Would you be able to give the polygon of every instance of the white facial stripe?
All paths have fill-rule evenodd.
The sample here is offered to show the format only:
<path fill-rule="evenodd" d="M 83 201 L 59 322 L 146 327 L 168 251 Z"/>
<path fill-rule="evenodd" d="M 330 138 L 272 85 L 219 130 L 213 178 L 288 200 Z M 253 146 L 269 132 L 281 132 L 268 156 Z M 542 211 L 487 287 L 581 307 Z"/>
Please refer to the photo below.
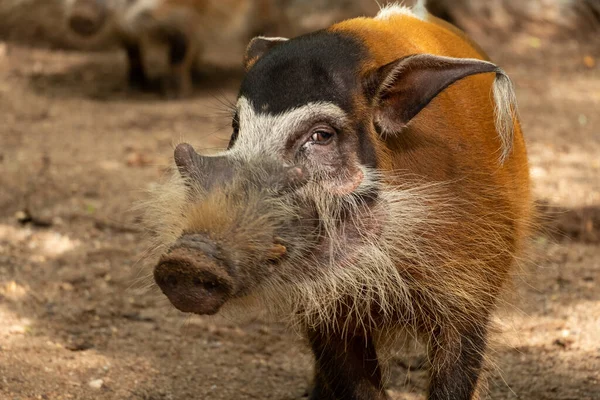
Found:
<path fill-rule="evenodd" d="M 237 105 L 240 130 L 235 146 L 230 150 L 230 154 L 244 158 L 263 153 L 276 154 L 282 150 L 290 135 L 296 134 L 309 121 L 318 122 L 319 118 L 338 120 L 342 126 L 347 122 L 347 117 L 345 112 L 335 104 L 328 102 L 312 102 L 282 113 L 274 115 L 255 111 L 250 101 L 241 96 Z"/>

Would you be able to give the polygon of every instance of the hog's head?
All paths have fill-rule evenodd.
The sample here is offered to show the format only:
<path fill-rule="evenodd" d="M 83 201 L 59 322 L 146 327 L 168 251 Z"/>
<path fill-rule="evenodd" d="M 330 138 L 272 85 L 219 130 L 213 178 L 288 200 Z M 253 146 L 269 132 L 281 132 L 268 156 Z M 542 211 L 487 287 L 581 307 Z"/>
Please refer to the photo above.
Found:
<path fill-rule="evenodd" d="M 388 293 L 403 293 L 407 285 L 395 266 L 400 260 L 416 256 L 423 232 L 433 229 L 427 202 L 419 188 L 401 188 L 391 175 L 390 154 L 394 151 L 388 139 L 401 133 L 415 115 L 452 82 L 475 73 L 495 71 L 495 65 L 484 61 L 452 59 L 424 54 L 404 57 L 382 63 L 363 46 L 359 39 L 335 31 L 323 31 L 290 40 L 275 38 L 255 38 L 248 47 L 245 62 L 247 73 L 241 85 L 232 124 L 233 130 L 228 149 L 216 156 L 199 156 L 189 144 L 181 144 L 174 150 L 178 174 L 170 184 L 159 189 L 150 222 L 159 234 L 164 251 L 154 271 L 154 280 L 178 310 L 200 314 L 215 314 L 225 303 L 259 293 L 264 296 L 267 307 L 284 305 L 320 318 L 325 314 L 335 314 L 348 296 L 363 302 L 362 308 L 398 306 Z M 408 243 L 400 253 L 398 241 Z"/>

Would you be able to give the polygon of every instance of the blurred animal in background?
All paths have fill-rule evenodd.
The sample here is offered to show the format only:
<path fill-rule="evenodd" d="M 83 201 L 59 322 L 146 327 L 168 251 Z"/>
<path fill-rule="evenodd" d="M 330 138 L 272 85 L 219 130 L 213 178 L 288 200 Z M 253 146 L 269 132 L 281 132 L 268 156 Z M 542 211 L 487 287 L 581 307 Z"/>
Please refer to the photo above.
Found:
<path fill-rule="evenodd" d="M 134 32 L 127 28 L 124 20 L 121 16 L 127 5 L 132 5 L 134 1 L 122 0 L 65 0 L 65 18 L 68 28 L 75 34 L 87 39 L 99 36 L 102 31 L 112 31 L 116 37 L 118 44 L 124 48 L 127 54 L 128 66 L 128 82 L 131 87 L 142 89 L 149 87 L 149 81 L 144 66 L 140 44 L 140 39 L 135 36 Z"/>
<path fill-rule="evenodd" d="M 268 30 L 269 21 L 277 20 L 270 2 L 247 0 L 66 0 L 66 21 L 71 30 L 80 36 L 89 37 L 99 34 L 103 29 L 114 29 L 118 42 L 126 51 L 129 64 L 128 80 L 130 87 L 142 89 L 158 89 L 168 97 L 179 97 L 188 95 L 192 88 L 191 75 L 195 61 L 208 59 L 218 65 L 240 64 L 245 44 L 251 37 Z M 166 66 L 153 78 L 150 71 L 152 66 L 147 60 L 148 54 L 162 51 Z"/>
<path fill-rule="evenodd" d="M 373 13 L 377 7 L 374 2 L 369 6 L 346 1 L 333 2 L 324 0 L 312 2 L 289 0 L 65 0 L 66 25 L 78 36 L 91 38 L 107 30 L 113 30 L 119 44 L 126 52 L 129 64 L 128 81 L 131 88 L 151 90 L 157 89 L 168 97 L 180 97 L 189 94 L 192 88 L 191 76 L 195 63 L 208 63 L 222 67 L 241 66 L 245 46 L 249 39 L 258 35 L 296 35 L 321 28 L 346 17 Z M 162 53 L 163 61 L 149 60 L 150 54 Z M 155 64 L 162 64 L 163 68 L 160 72 L 152 74 L 149 69 L 157 69 Z"/>

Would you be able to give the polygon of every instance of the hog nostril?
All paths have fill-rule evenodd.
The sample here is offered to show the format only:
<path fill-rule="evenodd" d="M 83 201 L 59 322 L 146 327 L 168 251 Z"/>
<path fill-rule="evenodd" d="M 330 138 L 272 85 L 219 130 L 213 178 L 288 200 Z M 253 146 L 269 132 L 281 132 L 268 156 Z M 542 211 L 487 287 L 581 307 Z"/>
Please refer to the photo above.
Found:
<path fill-rule="evenodd" d="M 192 282 L 194 286 L 202 288 L 208 291 L 212 291 L 219 287 L 219 283 L 211 280 L 203 280 L 199 278 L 193 278 Z"/>
<path fill-rule="evenodd" d="M 207 288 L 208 290 L 212 290 L 216 289 L 219 286 L 217 282 L 209 281 L 204 283 L 205 288 Z"/>
<path fill-rule="evenodd" d="M 154 269 L 154 280 L 160 289 L 177 309 L 184 312 L 192 312 L 198 314 L 215 314 L 223 304 L 234 296 L 234 284 L 233 277 L 228 274 L 220 263 L 216 263 L 213 258 L 207 256 L 213 253 L 197 245 L 193 240 L 189 240 L 186 246 L 176 247 L 163 256 Z"/>
<path fill-rule="evenodd" d="M 165 284 L 172 287 L 176 286 L 178 283 L 176 276 L 172 275 L 168 275 L 165 280 Z"/>

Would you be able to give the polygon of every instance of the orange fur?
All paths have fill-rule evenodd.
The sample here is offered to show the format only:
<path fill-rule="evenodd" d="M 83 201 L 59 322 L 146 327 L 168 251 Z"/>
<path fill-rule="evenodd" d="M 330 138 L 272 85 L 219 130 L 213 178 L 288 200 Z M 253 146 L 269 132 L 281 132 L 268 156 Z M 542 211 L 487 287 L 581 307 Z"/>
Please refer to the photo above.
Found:
<path fill-rule="evenodd" d="M 501 146 L 494 124 L 494 105 L 490 93 L 493 80 L 493 73 L 468 77 L 456 83 L 437 96 L 409 125 L 406 134 L 380 140 L 372 132 L 383 171 L 407 170 L 429 181 L 451 181 L 465 175 L 479 174 L 487 177 L 485 186 L 476 179 L 459 180 L 452 189 L 460 199 L 467 194 L 477 195 L 479 204 L 472 210 L 483 217 L 492 211 L 505 210 L 515 225 L 511 232 L 519 245 L 527 235 L 531 211 L 528 166 L 525 145 L 519 122 L 515 120 L 515 135 L 512 153 L 503 165 L 499 165 L 495 156 Z M 330 30 L 345 33 L 358 38 L 368 48 L 371 58 L 364 62 L 363 69 L 365 73 L 407 55 L 425 53 L 451 57 L 487 59 L 486 55 L 456 28 L 448 29 L 449 24 L 432 17 L 425 21 L 406 15 L 396 15 L 386 20 L 363 18 L 348 20 L 332 26 Z M 398 151 L 411 137 L 418 141 L 410 153 Z M 489 196 L 490 188 L 499 195 Z M 501 269 L 506 269 L 511 265 L 508 261 Z M 502 220 L 490 222 L 502 224 Z"/>
<path fill-rule="evenodd" d="M 490 96 L 495 74 L 481 74 L 462 79 L 443 91 L 411 121 L 402 133 L 381 138 L 375 131 L 371 132 L 381 171 L 391 185 L 410 182 L 453 182 L 446 186 L 450 197 L 462 203 L 460 212 L 448 214 L 448 223 L 437 227 L 435 232 L 426 233 L 430 240 L 437 243 L 439 254 L 451 254 L 451 261 L 441 259 L 440 275 L 422 267 L 399 266 L 415 287 L 430 290 L 434 298 L 420 300 L 421 313 L 417 313 L 416 329 L 428 339 L 429 347 L 444 346 L 457 341 L 451 337 L 453 328 L 468 329 L 469 323 L 477 321 L 489 314 L 516 261 L 521 257 L 532 221 L 532 205 L 530 196 L 528 163 L 523 135 L 515 113 L 512 151 L 501 164 L 496 156 L 502 144 L 494 122 L 494 99 Z M 383 20 L 362 18 L 345 21 L 330 28 L 333 32 L 342 32 L 357 38 L 366 45 L 370 57 L 364 61 L 362 72 L 365 76 L 371 71 L 404 56 L 422 53 L 461 58 L 488 59 L 487 55 L 457 29 L 444 22 L 430 17 L 426 21 L 407 15 L 398 14 Z M 452 349 L 432 359 L 433 371 L 442 369 L 446 358 L 456 357 Z M 370 99 L 365 99 L 361 92 L 354 97 L 359 112 L 367 112 Z M 445 308 L 451 298 L 454 304 Z M 440 315 L 443 309 L 451 315 Z M 443 330 L 434 335 L 437 326 Z"/>

